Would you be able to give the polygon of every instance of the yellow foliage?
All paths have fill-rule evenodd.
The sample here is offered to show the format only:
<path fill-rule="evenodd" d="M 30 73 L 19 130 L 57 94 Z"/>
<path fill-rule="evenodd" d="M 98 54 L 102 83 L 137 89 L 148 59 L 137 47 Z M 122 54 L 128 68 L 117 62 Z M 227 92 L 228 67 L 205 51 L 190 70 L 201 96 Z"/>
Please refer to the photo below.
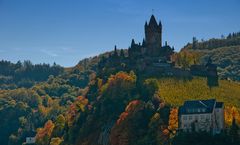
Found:
<path fill-rule="evenodd" d="M 240 113 L 238 109 L 236 107 L 232 106 L 227 106 L 226 105 L 224 114 L 225 116 L 225 122 L 227 126 L 230 126 L 232 124 L 233 118 L 235 118 L 237 123 L 240 124 Z"/>
<path fill-rule="evenodd" d="M 50 144 L 51 145 L 60 145 L 63 141 L 64 140 L 58 137 L 56 138 L 52 138 Z"/>
<path fill-rule="evenodd" d="M 207 86 L 207 80 L 204 78 L 196 77 L 195 79 L 189 80 L 164 79 L 160 79 L 159 81 L 160 91 L 159 89 L 159 94 L 165 101 L 167 103 L 173 106 L 177 107 L 181 105 L 187 100 L 206 99 L 210 99 L 214 98 L 218 101 L 220 101 L 224 102 L 225 108 L 225 121 L 227 125 L 230 125 L 234 116 L 238 124 L 240 124 L 240 117 L 239 113 L 240 105 L 240 84 L 235 82 L 231 82 L 226 80 L 220 80 L 219 83 L 219 87 L 215 87 L 211 89 Z"/>
<path fill-rule="evenodd" d="M 206 99 L 214 98 L 218 100 L 216 101 L 221 101 L 225 103 L 226 106 L 235 106 L 240 109 L 240 84 L 238 83 L 232 82 L 225 80 L 220 80 L 219 83 L 219 87 L 215 87 L 211 89 L 207 86 L 207 80 L 204 78 L 198 78 L 198 77 L 191 80 L 187 80 L 165 79 L 160 79 L 159 82 L 160 87 L 159 94 L 166 102 L 167 103 L 173 106 L 179 106 L 183 104 L 185 100 Z"/>

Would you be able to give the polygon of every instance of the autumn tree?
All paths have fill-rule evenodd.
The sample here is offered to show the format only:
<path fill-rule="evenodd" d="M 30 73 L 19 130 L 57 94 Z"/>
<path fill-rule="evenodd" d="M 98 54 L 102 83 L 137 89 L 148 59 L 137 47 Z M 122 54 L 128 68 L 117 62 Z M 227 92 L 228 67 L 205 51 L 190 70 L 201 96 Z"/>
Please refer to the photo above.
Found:
<path fill-rule="evenodd" d="M 61 138 L 57 137 L 56 138 L 52 138 L 50 142 L 50 145 L 60 145 L 63 141 Z"/>
<path fill-rule="evenodd" d="M 178 128 L 178 109 L 176 108 L 172 108 L 169 115 L 169 122 L 168 127 L 169 131 L 173 134 L 172 135 L 176 134 L 176 132 Z"/>
<path fill-rule="evenodd" d="M 57 137 L 61 137 L 63 134 L 64 129 L 65 125 L 65 118 L 61 113 L 59 116 L 58 114 L 58 118 L 57 116 L 55 123 L 55 126 L 53 130 L 53 135 L 51 136 Z"/>
<path fill-rule="evenodd" d="M 159 87 L 157 79 L 148 79 L 144 81 L 142 89 L 143 95 L 144 96 L 148 98 L 146 98 L 148 101 L 149 97 L 151 99 L 154 95 L 156 93 L 159 91 Z"/>
<path fill-rule="evenodd" d="M 49 144 L 52 133 L 55 126 L 53 122 L 50 120 L 48 120 L 45 124 L 43 128 L 39 128 L 37 131 L 36 138 L 36 143 L 39 145 L 45 145 Z"/>

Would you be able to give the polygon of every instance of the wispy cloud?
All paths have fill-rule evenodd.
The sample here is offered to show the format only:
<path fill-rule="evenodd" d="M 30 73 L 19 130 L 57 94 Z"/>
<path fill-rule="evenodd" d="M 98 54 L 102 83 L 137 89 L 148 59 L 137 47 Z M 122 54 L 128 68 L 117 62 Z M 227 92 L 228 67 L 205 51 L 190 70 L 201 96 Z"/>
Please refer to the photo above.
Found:
<path fill-rule="evenodd" d="M 61 50 L 65 51 L 70 52 L 74 51 L 74 49 L 70 47 L 61 47 Z"/>
<path fill-rule="evenodd" d="M 39 50 L 43 53 L 48 55 L 52 57 L 58 57 L 59 55 L 57 53 L 44 49 Z"/>

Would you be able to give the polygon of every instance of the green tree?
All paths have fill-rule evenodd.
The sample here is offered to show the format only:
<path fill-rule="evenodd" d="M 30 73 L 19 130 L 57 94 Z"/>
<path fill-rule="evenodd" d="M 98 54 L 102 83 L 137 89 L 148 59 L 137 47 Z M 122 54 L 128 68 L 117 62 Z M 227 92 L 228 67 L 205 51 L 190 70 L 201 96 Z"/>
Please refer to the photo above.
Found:
<path fill-rule="evenodd" d="M 237 143 L 239 140 L 239 136 L 238 131 L 239 133 L 239 128 L 237 124 L 236 125 L 236 121 L 234 117 L 232 123 L 230 130 L 229 135 L 230 133 L 232 143 Z"/>
<path fill-rule="evenodd" d="M 65 117 L 61 114 L 59 115 L 58 115 L 55 122 L 55 126 L 53 130 L 53 137 L 61 137 L 62 136 L 64 132 L 62 131 L 64 131 L 65 123 Z"/>

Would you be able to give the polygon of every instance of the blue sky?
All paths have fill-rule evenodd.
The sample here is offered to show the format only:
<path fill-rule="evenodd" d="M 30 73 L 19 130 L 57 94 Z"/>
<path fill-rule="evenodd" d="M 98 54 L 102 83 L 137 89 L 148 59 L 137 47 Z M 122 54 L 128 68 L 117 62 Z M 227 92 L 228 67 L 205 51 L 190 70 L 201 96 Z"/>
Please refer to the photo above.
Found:
<path fill-rule="evenodd" d="M 86 57 L 93 56 L 103 52 L 113 50 L 115 44 L 120 48 L 128 48 L 132 38 L 140 42 L 144 36 L 144 22 L 149 19 L 152 13 L 152 9 L 154 9 L 154 14 L 159 21 L 161 19 L 163 26 L 163 41 L 168 41 L 169 44 L 174 46 L 177 51 L 187 43 L 191 41 L 193 36 L 195 36 L 200 39 L 206 39 L 214 37 L 219 37 L 223 34 L 226 35 L 231 32 L 240 31 L 240 0 L 124 0 L 33 0 L 0 0 L 0 59 L 9 60 L 15 62 L 19 60 L 30 60 L 34 63 L 51 63 L 55 62 L 66 67 L 75 65 L 80 60 Z"/>

